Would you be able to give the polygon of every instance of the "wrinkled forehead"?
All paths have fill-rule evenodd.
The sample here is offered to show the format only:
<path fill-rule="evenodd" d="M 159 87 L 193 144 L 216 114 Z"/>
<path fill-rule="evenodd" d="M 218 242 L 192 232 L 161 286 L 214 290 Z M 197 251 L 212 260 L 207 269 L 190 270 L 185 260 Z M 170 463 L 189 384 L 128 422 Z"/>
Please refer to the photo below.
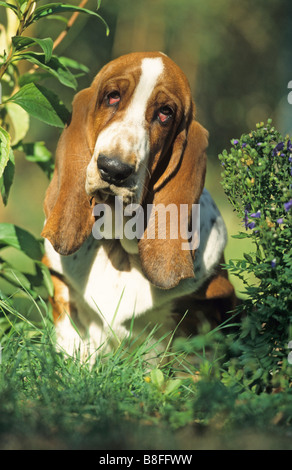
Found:
<path fill-rule="evenodd" d="M 153 87 L 163 86 L 166 92 L 176 96 L 184 103 L 186 96 L 190 96 L 190 89 L 188 81 L 185 75 L 177 65 L 172 60 L 162 53 L 131 53 L 109 62 L 101 71 L 101 80 L 106 83 L 116 80 L 120 80 L 125 79 L 137 86 L 142 78 L 146 85 L 150 86 L 152 82 Z"/>

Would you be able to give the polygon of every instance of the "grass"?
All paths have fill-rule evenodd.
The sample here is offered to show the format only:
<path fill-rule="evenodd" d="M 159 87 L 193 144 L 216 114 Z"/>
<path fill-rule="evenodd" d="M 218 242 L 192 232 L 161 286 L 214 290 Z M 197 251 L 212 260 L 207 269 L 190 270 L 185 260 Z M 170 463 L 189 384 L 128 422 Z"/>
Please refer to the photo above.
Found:
<path fill-rule="evenodd" d="M 158 357 L 159 367 L 151 365 L 147 359 L 152 342 L 152 333 L 140 346 L 132 336 L 122 341 L 118 348 L 105 355 L 97 357 L 94 366 L 56 352 L 54 344 L 54 328 L 46 305 L 41 299 L 38 303 L 30 299 L 39 315 L 39 321 L 27 319 L 6 302 L 0 301 L 2 316 L 0 320 L 1 355 L 0 374 L 0 449 L 108 449 L 139 450 L 264 448 L 291 449 L 292 393 L 255 394 L 249 388 L 228 383 L 224 362 L 232 345 L 232 335 L 228 335 L 228 324 L 211 331 L 207 331 L 189 341 L 177 341 L 173 351 L 165 352 L 164 365 Z"/>

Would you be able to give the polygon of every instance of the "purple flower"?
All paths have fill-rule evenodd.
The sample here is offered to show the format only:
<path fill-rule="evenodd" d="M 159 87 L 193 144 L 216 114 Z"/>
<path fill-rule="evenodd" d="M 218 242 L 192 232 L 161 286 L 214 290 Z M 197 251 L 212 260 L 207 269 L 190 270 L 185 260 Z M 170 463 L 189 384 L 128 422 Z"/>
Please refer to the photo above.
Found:
<path fill-rule="evenodd" d="M 242 148 L 246 147 L 248 145 L 246 143 L 242 143 Z"/>
<path fill-rule="evenodd" d="M 287 150 L 290 152 L 292 152 L 292 144 L 290 138 L 287 143 Z"/>
<path fill-rule="evenodd" d="M 280 151 L 284 149 L 284 142 L 279 142 L 273 150 L 272 154 L 273 156 L 277 156 L 280 152 Z"/>
<path fill-rule="evenodd" d="M 244 222 L 246 230 L 247 230 L 248 226 L 248 214 L 251 208 L 251 206 L 249 202 L 248 204 L 245 208 L 244 213 Z"/>
<path fill-rule="evenodd" d="M 284 223 L 283 222 L 283 218 L 279 218 L 278 220 L 277 218 L 277 223 L 280 224 Z"/>
<path fill-rule="evenodd" d="M 256 223 L 255 222 L 251 222 L 247 224 L 247 228 L 252 229 L 256 226 Z"/>
<path fill-rule="evenodd" d="M 260 218 L 261 217 L 261 213 L 259 209 L 257 212 L 250 215 L 250 217 L 256 218 Z"/>
<path fill-rule="evenodd" d="M 276 267 L 276 259 L 274 258 L 271 262 L 271 267 L 274 268 Z"/>
<path fill-rule="evenodd" d="M 239 140 L 235 139 L 233 141 L 233 145 L 237 145 L 239 142 Z"/>
<path fill-rule="evenodd" d="M 292 198 L 291 200 L 285 203 L 284 204 L 284 208 L 287 213 L 291 208 L 292 206 Z"/>

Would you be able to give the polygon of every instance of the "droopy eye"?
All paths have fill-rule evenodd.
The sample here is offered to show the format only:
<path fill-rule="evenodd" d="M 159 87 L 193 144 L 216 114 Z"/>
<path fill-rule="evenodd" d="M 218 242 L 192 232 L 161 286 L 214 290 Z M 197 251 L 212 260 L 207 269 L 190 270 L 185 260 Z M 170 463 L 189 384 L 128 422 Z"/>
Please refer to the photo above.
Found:
<path fill-rule="evenodd" d="M 173 110 L 168 106 L 164 106 L 160 108 L 158 112 L 158 117 L 159 119 L 162 124 L 169 120 L 172 116 L 173 114 Z"/>
<path fill-rule="evenodd" d="M 120 101 L 121 98 L 119 92 L 117 91 L 113 91 L 107 95 L 108 105 L 112 106 L 116 104 Z"/>

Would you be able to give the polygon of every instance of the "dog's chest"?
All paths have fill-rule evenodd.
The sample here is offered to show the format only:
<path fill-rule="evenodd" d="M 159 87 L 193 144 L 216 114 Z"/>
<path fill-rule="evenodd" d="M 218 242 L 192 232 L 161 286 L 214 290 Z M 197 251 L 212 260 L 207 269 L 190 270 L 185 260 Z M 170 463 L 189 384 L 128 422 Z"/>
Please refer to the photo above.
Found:
<path fill-rule="evenodd" d="M 114 316 L 118 316 L 121 323 L 133 315 L 137 316 L 169 301 L 176 296 L 175 289 L 164 291 L 152 285 L 142 273 L 138 255 L 129 255 L 121 247 L 119 241 L 109 241 L 101 243 L 90 237 L 76 254 L 65 257 L 58 255 L 50 244 L 46 241 L 46 250 L 52 269 L 63 275 L 71 289 L 75 299 L 79 298 L 100 316 L 110 322 Z"/>
<path fill-rule="evenodd" d="M 195 254 L 194 266 L 195 278 L 183 280 L 174 288 L 167 290 L 160 289 L 151 284 L 142 272 L 139 255 L 134 253 L 133 247 L 122 241 L 123 247 L 119 240 L 106 240 L 98 241 L 91 235 L 75 254 L 68 256 L 61 256 L 54 249 L 49 241 L 45 240 L 45 247 L 50 266 L 55 271 L 64 277 L 64 281 L 71 288 L 73 299 L 82 305 L 90 307 L 98 316 L 110 324 L 112 318 L 119 317 L 119 324 L 135 315 L 136 317 L 144 313 L 169 303 L 174 299 L 195 292 L 212 273 L 214 268 L 218 265 L 226 243 L 226 229 L 222 218 L 208 192 L 204 190 L 200 200 L 201 208 L 201 224 L 200 245 Z"/>

